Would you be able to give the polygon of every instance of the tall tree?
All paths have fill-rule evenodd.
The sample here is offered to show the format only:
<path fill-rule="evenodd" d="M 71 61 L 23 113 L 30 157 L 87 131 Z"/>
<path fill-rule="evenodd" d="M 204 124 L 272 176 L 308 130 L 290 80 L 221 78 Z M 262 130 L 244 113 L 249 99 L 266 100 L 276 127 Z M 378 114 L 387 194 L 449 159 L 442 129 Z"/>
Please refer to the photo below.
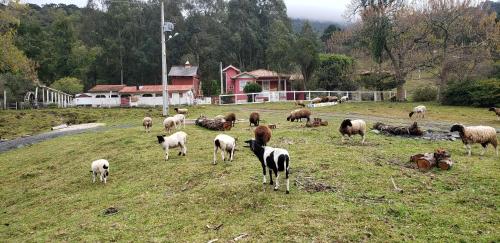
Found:
<path fill-rule="evenodd" d="M 301 72 L 303 76 L 303 81 L 302 86 L 303 90 L 308 90 L 306 85 L 310 80 L 319 62 L 319 51 L 320 45 L 317 37 L 309 22 L 305 22 L 294 46 L 293 51 L 293 57 L 294 61 L 300 68 Z"/>

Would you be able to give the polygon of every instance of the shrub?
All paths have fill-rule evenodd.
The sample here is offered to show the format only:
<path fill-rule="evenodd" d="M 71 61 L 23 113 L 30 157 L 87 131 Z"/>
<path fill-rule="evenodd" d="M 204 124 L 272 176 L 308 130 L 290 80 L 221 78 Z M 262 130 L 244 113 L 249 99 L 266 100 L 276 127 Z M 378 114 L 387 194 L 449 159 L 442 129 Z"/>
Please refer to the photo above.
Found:
<path fill-rule="evenodd" d="M 437 89 L 430 87 L 426 86 L 428 87 L 423 87 L 417 88 L 414 92 L 413 97 L 413 101 L 417 102 L 421 102 L 434 101 L 437 99 L 437 93 L 438 93 Z"/>
<path fill-rule="evenodd" d="M 50 87 L 72 95 L 80 93 L 83 91 L 83 86 L 82 82 L 78 79 L 73 77 L 64 77 L 53 82 Z"/>
<path fill-rule="evenodd" d="M 262 88 L 259 84 L 255 83 L 249 83 L 245 85 L 244 90 L 245 93 L 257 93 L 262 92 Z M 247 101 L 249 102 L 253 102 L 253 95 L 247 95 Z"/>
<path fill-rule="evenodd" d="M 358 88 L 358 84 L 353 79 L 353 75 L 355 67 L 355 62 L 354 58 L 347 56 L 343 55 L 331 54 L 320 54 L 320 62 L 316 72 L 317 81 L 316 84 L 316 88 L 326 90 L 355 90 Z"/>
<path fill-rule="evenodd" d="M 453 82 L 448 85 L 446 90 L 443 93 L 441 102 L 446 105 L 480 106 L 484 107 L 500 105 L 500 79 L 490 79 L 486 80 L 460 81 Z"/>

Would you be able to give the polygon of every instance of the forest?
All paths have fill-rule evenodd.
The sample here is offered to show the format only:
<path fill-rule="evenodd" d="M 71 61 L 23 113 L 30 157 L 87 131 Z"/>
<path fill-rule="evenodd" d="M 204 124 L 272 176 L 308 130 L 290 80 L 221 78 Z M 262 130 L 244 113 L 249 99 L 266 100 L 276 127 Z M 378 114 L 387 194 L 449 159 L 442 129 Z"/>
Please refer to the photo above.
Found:
<path fill-rule="evenodd" d="M 165 2 L 165 20 L 175 23 L 174 37 L 166 42 L 168 66 L 181 64 L 187 61 L 199 66 L 204 96 L 219 94 L 219 63 L 235 65 L 245 71 L 260 68 L 270 69 L 283 73 L 300 73 L 304 80 L 294 85 L 297 90 L 354 90 L 359 89 L 398 90 L 398 99 L 402 98 L 405 83 L 415 71 L 424 72 L 432 77 L 431 93 L 437 93 L 429 99 L 442 99 L 454 86 L 463 87 L 464 82 L 477 92 L 488 90 L 494 94 L 490 101 L 477 101 L 475 105 L 494 105 L 499 103 L 500 44 L 499 3 L 490 1 L 478 3 L 468 0 L 430 0 L 417 4 L 402 0 L 371 1 L 353 0 L 346 14 L 352 18 L 344 25 L 329 24 L 321 34 L 307 21 L 291 20 L 287 15 L 284 0 L 169 0 Z M 4 50 L 0 54 L 0 87 L 4 86 L 15 97 L 37 82 L 71 93 L 82 92 L 97 84 L 123 84 L 133 85 L 156 84 L 161 83 L 160 0 L 138 1 L 89 0 L 84 8 L 73 5 L 57 4 L 38 5 L 21 3 L 15 0 L 1 0 L 0 5 L 0 42 Z M 426 94 L 430 90 L 416 90 Z M 475 93 L 471 91 L 469 95 L 472 99 Z"/>

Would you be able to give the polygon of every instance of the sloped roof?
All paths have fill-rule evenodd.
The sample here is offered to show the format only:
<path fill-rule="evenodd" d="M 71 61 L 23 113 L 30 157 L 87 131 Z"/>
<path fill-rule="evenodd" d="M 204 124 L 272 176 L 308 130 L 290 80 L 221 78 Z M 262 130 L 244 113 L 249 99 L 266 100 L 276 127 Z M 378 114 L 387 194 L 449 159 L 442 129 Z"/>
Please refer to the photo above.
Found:
<path fill-rule="evenodd" d="M 198 66 L 172 66 L 170 70 L 168 76 L 175 76 L 190 77 L 197 76 Z"/>
<path fill-rule="evenodd" d="M 258 79 L 259 78 L 277 78 L 279 77 L 284 78 L 288 78 L 291 76 L 288 74 L 280 74 L 279 76 L 277 72 L 264 69 L 258 69 L 248 72 L 244 72 L 237 75 L 231 78 L 237 78 L 244 75 L 249 75 Z"/>
<path fill-rule="evenodd" d="M 142 86 L 139 86 L 138 90 L 136 86 L 126 86 L 118 92 L 123 93 L 135 94 L 144 93 L 162 93 L 162 85 L 146 85 Z M 186 91 L 191 90 L 193 89 L 193 85 L 168 85 L 168 89 L 169 93 L 170 93 L 177 91 Z"/>
<path fill-rule="evenodd" d="M 125 87 L 125 85 L 97 85 L 93 87 L 87 92 L 93 93 L 102 92 L 108 92 L 112 91 L 113 92 L 117 92 L 121 90 L 121 89 Z"/>
<path fill-rule="evenodd" d="M 232 68 L 233 69 L 239 72 L 241 72 L 239 69 L 231 65 L 228 66 L 222 70 L 224 72 L 228 69 Z"/>

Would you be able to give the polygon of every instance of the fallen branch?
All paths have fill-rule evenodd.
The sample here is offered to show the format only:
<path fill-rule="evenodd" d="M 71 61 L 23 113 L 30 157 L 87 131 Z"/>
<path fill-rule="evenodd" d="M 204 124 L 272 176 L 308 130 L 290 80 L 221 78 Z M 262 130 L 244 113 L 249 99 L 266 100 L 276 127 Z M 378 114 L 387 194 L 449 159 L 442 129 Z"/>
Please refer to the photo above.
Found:
<path fill-rule="evenodd" d="M 244 234 L 241 234 L 233 239 L 235 241 L 241 240 L 242 239 L 248 236 L 248 234 L 246 233 L 242 233 Z"/>
<path fill-rule="evenodd" d="M 214 226 L 206 225 L 207 228 L 212 230 L 216 230 L 216 231 L 220 229 L 223 225 L 224 224 L 220 224 L 216 226 Z"/>
<path fill-rule="evenodd" d="M 398 185 L 396 185 L 394 180 L 391 176 L 391 180 L 394 188 L 397 192 L 402 193 L 403 193 L 403 190 L 400 188 L 396 186 Z"/>
<path fill-rule="evenodd" d="M 210 240 L 206 243 L 212 243 L 218 241 L 218 239 L 213 239 L 211 240 Z"/>

